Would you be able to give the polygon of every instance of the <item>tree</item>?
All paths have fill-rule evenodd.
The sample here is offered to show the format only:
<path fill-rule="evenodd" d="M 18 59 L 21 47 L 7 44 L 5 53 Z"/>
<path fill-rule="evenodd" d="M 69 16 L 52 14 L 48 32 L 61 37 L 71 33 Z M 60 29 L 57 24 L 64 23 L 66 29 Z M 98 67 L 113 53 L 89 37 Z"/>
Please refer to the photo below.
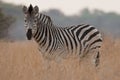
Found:
<path fill-rule="evenodd" d="M 3 13 L 1 8 L 0 10 L 0 39 L 3 38 L 7 37 L 8 35 L 8 29 L 9 29 L 11 24 L 15 21 L 15 18 L 11 17 L 13 16 L 8 16 Z"/>

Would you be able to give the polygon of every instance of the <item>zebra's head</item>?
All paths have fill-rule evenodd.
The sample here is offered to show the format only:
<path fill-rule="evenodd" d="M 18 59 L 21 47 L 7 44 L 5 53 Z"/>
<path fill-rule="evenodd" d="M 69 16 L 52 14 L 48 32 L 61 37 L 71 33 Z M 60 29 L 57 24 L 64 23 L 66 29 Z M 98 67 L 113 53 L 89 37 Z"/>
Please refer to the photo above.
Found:
<path fill-rule="evenodd" d="M 25 20 L 26 33 L 27 39 L 30 40 L 31 40 L 32 36 L 34 35 L 37 30 L 37 18 L 35 18 L 36 14 L 39 13 L 39 9 L 38 6 L 33 7 L 30 3 L 30 6 L 28 8 L 25 6 L 23 6 L 23 10 L 25 17 L 24 22 Z"/>

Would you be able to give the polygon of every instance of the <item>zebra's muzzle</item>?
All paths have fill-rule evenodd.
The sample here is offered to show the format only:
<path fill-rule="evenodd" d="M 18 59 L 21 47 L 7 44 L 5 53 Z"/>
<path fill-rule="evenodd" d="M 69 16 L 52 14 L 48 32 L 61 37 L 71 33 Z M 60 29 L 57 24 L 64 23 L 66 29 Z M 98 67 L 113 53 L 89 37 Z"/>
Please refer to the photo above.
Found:
<path fill-rule="evenodd" d="M 31 40 L 32 36 L 32 29 L 28 29 L 26 35 L 28 40 Z"/>

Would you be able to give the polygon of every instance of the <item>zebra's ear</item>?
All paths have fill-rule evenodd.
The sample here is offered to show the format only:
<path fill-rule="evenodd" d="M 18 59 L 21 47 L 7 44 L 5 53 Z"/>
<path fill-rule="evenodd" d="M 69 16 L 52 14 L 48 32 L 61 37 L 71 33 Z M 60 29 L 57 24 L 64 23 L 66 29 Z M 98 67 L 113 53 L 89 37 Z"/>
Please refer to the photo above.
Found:
<path fill-rule="evenodd" d="M 25 14 L 27 13 L 27 7 L 25 6 L 24 5 L 22 9 Z"/>
<path fill-rule="evenodd" d="M 38 6 L 35 6 L 34 8 L 34 12 L 35 14 L 39 13 L 39 9 Z"/>

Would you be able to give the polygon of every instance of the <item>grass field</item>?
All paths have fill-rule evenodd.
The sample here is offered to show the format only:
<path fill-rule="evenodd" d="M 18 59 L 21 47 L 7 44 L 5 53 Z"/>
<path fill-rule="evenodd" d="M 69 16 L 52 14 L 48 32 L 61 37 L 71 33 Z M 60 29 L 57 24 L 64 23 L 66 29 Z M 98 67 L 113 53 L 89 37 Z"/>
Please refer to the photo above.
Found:
<path fill-rule="evenodd" d="M 57 63 L 53 61 L 50 63 L 50 67 L 49 69 L 45 69 L 44 60 L 38 50 L 36 43 L 32 41 L 14 42 L 10 42 L 0 41 L 0 80 L 120 80 L 120 41 L 119 39 L 114 40 L 111 38 L 105 38 L 104 41 L 103 46 L 101 50 L 101 60 L 100 65 L 97 69 L 97 70 L 94 68 L 89 59 L 84 59 L 79 65 L 79 63 L 78 59 L 71 59 L 71 58 L 64 60 L 60 63 Z"/>

